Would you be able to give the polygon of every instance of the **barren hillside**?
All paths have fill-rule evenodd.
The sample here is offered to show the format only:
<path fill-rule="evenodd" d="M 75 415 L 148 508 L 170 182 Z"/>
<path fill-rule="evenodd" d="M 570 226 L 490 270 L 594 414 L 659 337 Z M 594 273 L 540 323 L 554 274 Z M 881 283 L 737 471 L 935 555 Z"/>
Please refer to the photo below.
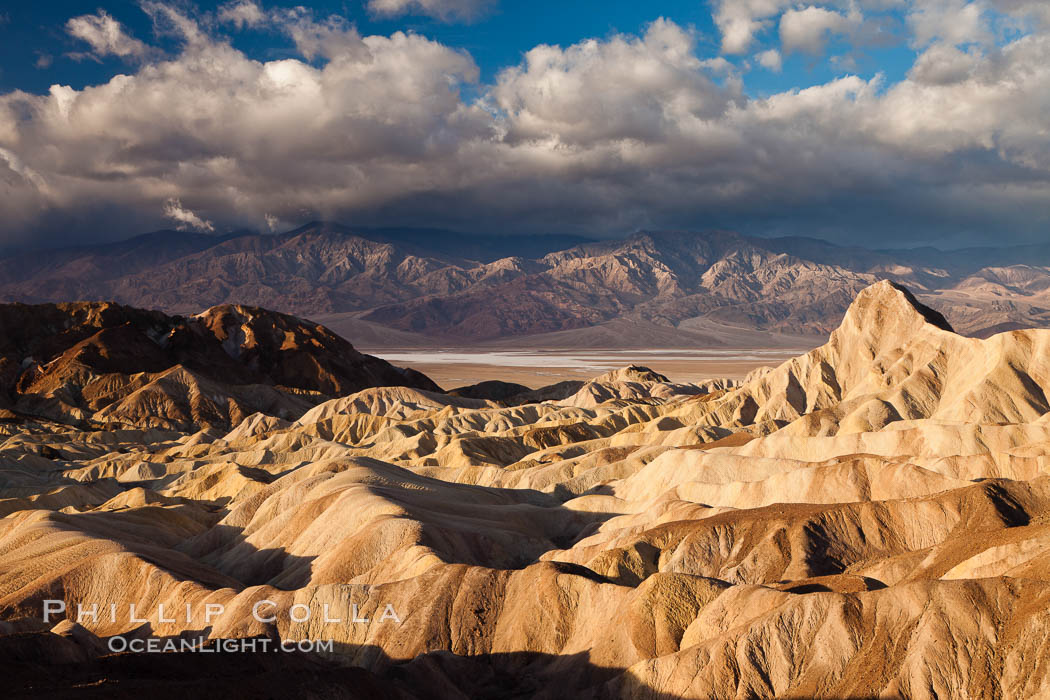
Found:
<path fill-rule="evenodd" d="M 33 417 L 71 424 L 100 427 L 228 428 L 255 411 L 292 419 L 326 399 L 373 386 L 403 385 L 438 391 L 438 386 L 421 374 L 358 352 L 347 342 L 321 325 L 255 307 L 221 305 L 191 317 L 173 316 L 104 302 L 29 305 L 15 304 L 0 305 L 0 408 L 7 418 Z"/>
<path fill-rule="evenodd" d="M 15 663 L 12 678 L 39 695 L 80 682 L 98 695 L 167 687 L 148 683 L 181 670 L 220 677 L 200 654 L 166 654 L 144 667 L 134 654 L 98 655 L 114 635 L 218 639 L 333 640 L 333 649 L 319 656 L 239 657 L 216 687 L 283 668 L 271 688 L 336 697 L 535 697 L 706 698 L 783 697 L 1030 698 L 1050 694 L 1047 641 L 1050 622 L 1049 330 L 1014 331 L 979 340 L 956 334 L 944 318 L 889 281 L 863 288 L 822 347 L 738 382 L 674 385 L 653 370 L 635 367 L 608 373 L 562 394 L 501 401 L 401 387 L 369 388 L 321 403 L 293 421 L 256 413 L 226 432 L 128 429 L 106 432 L 32 423 L 4 426 L 0 543 L 0 644 Z M 43 600 L 135 608 L 148 622 L 131 622 L 124 616 L 42 623 Z M 626 277 L 621 292 L 661 281 Z M 224 606 L 222 614 L 205 621 L 208 603 Z"/>

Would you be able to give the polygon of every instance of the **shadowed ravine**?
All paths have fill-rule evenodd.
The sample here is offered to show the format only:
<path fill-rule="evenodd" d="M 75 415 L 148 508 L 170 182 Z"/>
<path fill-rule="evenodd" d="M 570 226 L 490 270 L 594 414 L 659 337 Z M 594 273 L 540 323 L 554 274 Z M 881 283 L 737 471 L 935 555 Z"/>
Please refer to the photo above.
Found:
<path fill-rule="evenodd" d="M 162 657 L 124 654 L 49 668 L 46 672 L 25 653 L 30 644 L 5 645 L 0 637 L 0 648 L 15 646 L 24 655 L 11 664 L 8 679 L 14 690 L 11 698 L 139 698 L 143 692 L 160 699 L 194 697 L 298 697 L 337 700 L 430 700 L 461 699 L 496 700 L 504 698 L 602 698 L 619 691 L 619 686 L 629 685 L 634 696 L 651 700 L 676 700 L 682 696 L 643 687 L 622 676 L 622 669 L 596 667 L 589 662 L 586 653 L 563 657 L 524 653 L 495 654 L 466 657 L 440 652 L 424 655 L 406 663 L 391 663 L 380 649 L 338 649 L 341 654 L 373 658 L 383 671 L 376 673 L 357 667 L 339 666 L 309 653 L 219 652 L 212 654 L 170 653 Z M 875 696 L 849 695 L 855 700 L 874 700 Z M 882 694 L 879 700 L 897 700 L 900 696 Z M 39 648 L 33 650 L 42 656 L 48 652 Z M 843 700 L 835 696 L 823 696 L 831 700 Z"/>

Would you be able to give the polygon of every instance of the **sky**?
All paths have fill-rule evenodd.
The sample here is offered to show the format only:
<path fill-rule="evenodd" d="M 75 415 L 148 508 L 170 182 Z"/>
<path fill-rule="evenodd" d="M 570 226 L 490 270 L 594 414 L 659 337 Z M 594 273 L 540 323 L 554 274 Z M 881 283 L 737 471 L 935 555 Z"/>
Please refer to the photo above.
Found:
<path fill-rule="evenodd" d="M 188 0 L 54 1 L 0 5 L 0 248 L 80 244 L 113 240 L 160 228 L 219 233 L 246 228 L 278 232 L 318 218 L 368 226 L 423 226 L 495 234 L 568 233 L 611 238 L 644 229 L 733 230 L 755 235 L 804 235 L 871 247 L 935 244 L 943 247 L 1044 241 L 1050 228 L 1050 3 L 1043 0 L 705 0 L 643 3 L 480 0 L 352 0 L 293 4 L 252 0 L 192 3 Z"/>

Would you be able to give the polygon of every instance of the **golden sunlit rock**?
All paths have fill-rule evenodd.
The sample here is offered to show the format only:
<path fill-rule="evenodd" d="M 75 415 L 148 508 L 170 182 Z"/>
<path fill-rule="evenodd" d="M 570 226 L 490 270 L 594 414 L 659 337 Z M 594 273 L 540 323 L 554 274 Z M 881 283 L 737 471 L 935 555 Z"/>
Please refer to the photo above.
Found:
<path fill-rule="evenodd" d="M 100 380 L 41 367 L 46 397 L 127 427 L 110 432 L 31 418 L 0 426 L 0 604 L 2 649 L 68 670 L 94 668 L 119 686 L 122 668 L 110 654 L 114 638 L 330 640 L 314 670 L 329 680 L 358 666 L 374 686 L 399 697 L 496 697 L 511 693 L 544 697 L 703 698 L 778 697 L 1030 698 L 1050 693 L 1046 640 L 1050 634 L 1050 420 L 1050 330 L 1013 331 L 982 340 L 956 335 L 942 317 L 890 282 L 863 289 L 825 345 L 776 367 L 756 371 L 743 382 L 672 383 L 652 369 L 631 366 L 588 381 L 568 395 L 520 403 L 449 395 L 423 387 L 371 387 L 289 412 L 258 402 L 187 429 L 195 413 L 171 415 L 181 396 L 218 393 L 222 378 L 197 379 L 187 367 L 121 380 L 140 387 L 101 408 L 64 399 Z M 238 337 L 235 354 L 255 349 L 258 335 L 232 309 L 200 317 L 219 343 Z M 196 654 L 167 654 L 159 662 L 193 670 Z M 65 612 L 43 623 L 47 602 L 63 601 Z"/>

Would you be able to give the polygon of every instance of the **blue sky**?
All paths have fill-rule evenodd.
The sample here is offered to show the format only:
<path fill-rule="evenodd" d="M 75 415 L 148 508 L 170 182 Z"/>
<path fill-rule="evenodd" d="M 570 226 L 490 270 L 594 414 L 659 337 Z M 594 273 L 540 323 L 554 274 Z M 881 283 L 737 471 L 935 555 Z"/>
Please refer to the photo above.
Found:
<path fill-rule="evenodd" d="M 656 18 L 665 17 L 694 30 L 698 37 L 697 54 L 706 57 L 718 57 L 720 41 L 711 6 L 699 0 L 649 3 L 614 0 L 599 3 L 537 0 L 491 4 L 469 21 L 445 21 L 417 13 L 390 17 L 378 16 L 362 2 L 327 1 L 307 3 L 318 17 L 343 16 L 363 34 L 388 35 L 397 30 L 412 31 L 469 52 L 480 68 L 482 82 L 491 82 L 502 68 L 519 63 L 524 53 L 538 44 L 570 45 L 586 38 L 603 38 L 617 34 L 637 34 Z M 0 27 L 0 92 L 18 89 L 43 93 L 55 82 L 79 88 L 104 81 L 127 66 L 119 57 L 84 58 L 85 43 L 69 35 L 64 26 L 68 19 L 103 9 L 135 36 L 173 52 L 179 47 L 175 36 L 153 37 L 152 21 L 135 0 L 112 2 L 84 2 L 73 0 L 52 0 L 46 3 L 26 3 L 3 10 L 5 21 Z M 889 44 L 856 50 L 846 40 L 832 40 L 827 55 L 818 56 L 797 52 L 787 55 L 780 73 L 754 66 L 746 84 L 749 94 L 760 95 L 821 83 L 851 71 L 869 76 L 881 71 L 891 82 L 902 78 L 915 59 L 915 51 L 907 46 L 901 8 L 879 14 L 893 20 L 895 36 Z M 229 34 L 232 44 L 254 58 L 265 60 L 298 56 L 295 45 L 289 38 L 273 31 L 240 31 Z M 774 26 L 759 33 L 759 45 L 767 48 L 777 46 Z M 216 12 L 223 2 L 197 2 L 193 7 L 200 12 Z M 830 61 L 829 56 L 852 55 L 856 62 L 845 67 Z M 729 60 L 740 67 L 748 63 L 746 56 L 729 56 Z"/>
<path fill-rule="evenodd" d="M 0 245 L 103 240 L 163 226 L 218 232 L 244 226 L 277 230 L 319 217 L 370 225 L 427 225 L 498 233 L 571 232 L 611 237 L 642 228 L 730 228 L 762 235 L 811 235 L 847 242 L 964 244 L 1042 239 L 1050 222 L 1050 4 L 1039 0 L 722 0 L 653 3 L 468 0 L 371 0 L 298 4 L 255 1 L 126 0 L 90 3 L 61 0 L 4 7 L 0 21 Z"/>

